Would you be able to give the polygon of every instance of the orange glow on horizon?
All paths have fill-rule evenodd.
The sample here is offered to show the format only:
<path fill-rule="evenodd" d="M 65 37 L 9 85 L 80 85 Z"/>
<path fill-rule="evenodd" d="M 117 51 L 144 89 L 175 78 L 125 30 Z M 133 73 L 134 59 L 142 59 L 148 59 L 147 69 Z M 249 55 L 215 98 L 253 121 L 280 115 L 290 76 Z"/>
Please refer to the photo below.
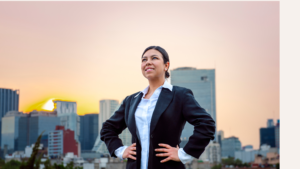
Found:
<path fill-rule="evenodd" d="M 54 98 L 53 98 L 49 100 L 43 105 L 42 109 L 43 108 L 45 110 L 52 111 L 56 108 L 55 107 L 53 102 Z"/>
<path fill-rule="evenodd" d="M 56 103 L 55 105 L 54 101 L 60 101 L 75 102 L 78 104 L 79 103 L 75 101 L 70 99 L 59 99 L 47 97 L 48 98 L 43 99 L 40 101 L 33 103 L 29 104 L 23 111 L 25 112 L 23 113 L 28 113 L 34 111 L 34 110 L 39 111 L 44 111 L 51 112 L 55 110 L 56 108 Z M 80 106 L 79 108 L 77 104 L 77 112 L 78 115 L 93 114 L 98 114 L 98 108 L 91 104 L 87 104 L 89 105 L 84 105 L 84 107 Z M 91 101 L 90 103 L 92 103 Z"/>
<path fill-rule="evenodd" d="M 34 110 L 39 111 L 52 111 L 44 108 L 48 101 L 52 99 L 47 99 L 49 98 L 45 99 L 30 105 L 23 111 L 27 113 L 28 113 Z"/>

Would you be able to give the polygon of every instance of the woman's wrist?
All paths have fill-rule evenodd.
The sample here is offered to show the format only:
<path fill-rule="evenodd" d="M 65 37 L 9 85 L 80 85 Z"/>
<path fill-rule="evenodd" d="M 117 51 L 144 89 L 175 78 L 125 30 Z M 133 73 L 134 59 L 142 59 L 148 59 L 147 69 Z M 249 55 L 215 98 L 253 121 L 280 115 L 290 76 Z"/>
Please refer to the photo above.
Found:
<path fill-rule="evenodd" d="M 194 158 L 194 157 L 186 153 L 183 149 L 184 148 L 180 148 L 178 151 L 178 156 L 181 162 L 184 164 L 193 160 Z"/>
<path fill-rule="evenodd" d="M 126 149 L 128 146 L 123 146 L 119 147 L 119 148 L 115 150 L 115 155 L 122 160 L 123 160 L 123 154 Z"/>

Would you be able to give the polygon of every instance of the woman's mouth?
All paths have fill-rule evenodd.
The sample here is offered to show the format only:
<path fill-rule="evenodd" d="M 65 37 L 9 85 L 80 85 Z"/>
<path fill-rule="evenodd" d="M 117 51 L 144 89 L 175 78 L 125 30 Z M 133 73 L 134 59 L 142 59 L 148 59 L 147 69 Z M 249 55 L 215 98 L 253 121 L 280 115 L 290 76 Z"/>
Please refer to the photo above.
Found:
<path fill-rule="evenodd" d="M 149 72 L 155 70 L 152 68 L 148 68 L 144 71 Z"/>

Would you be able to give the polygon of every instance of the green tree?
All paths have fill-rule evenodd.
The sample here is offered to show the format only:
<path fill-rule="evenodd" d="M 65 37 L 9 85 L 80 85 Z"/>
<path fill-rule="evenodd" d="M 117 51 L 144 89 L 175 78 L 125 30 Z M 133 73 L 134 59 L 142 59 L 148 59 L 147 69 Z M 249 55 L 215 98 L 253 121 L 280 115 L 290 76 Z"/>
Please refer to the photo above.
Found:
<path fill-rule="evenodd" d="M 53 169 L 53 168 L 49 159 L 48 157 L 47 159 L 44 163 L 44 169 Z"/>
<path fill-rule="evenodd" d="M 4 166 L 5 164 L 5 160 L 4 160 L 0 158 L 0 167 Z"/>
<path fill-rule="evenodd" d="M 74 162 L 72 161 L 68 163 L 65 168 L 68 169 L 73 169 L 74 167 Z"/>
<path fill-rule="evenodd" d="M 243 164 L 241 160 L 240 159 L 236 159 L 234 163 L 235 166 L 239 166 L 239 167 L 243 166 Z"/>
<path fill-rule="evenodd" d="M 35 169 L 40 169 L 41 160 L 42 156 L 42 154 L 41 154 L 38 159 L 35 163 Z"/>
<path fill-rule="evenodd" d="M 227 165 L 235 165 L 235 161 L 233 157 L 230 157 L 226 159 L 222 159 L 222 164 Z"/>
<path fill-rule="evenodd" d="M 32 169 L 36 168 L 34 166 L 35 163 L 37 154 L 38 154 L 38 149 L 40 145 L 40 141 L 43 133 L 44 131 L 39 135 L 39 138 L 38 136 L 37 140 L 33 148 L 31 156 L 28 160 L 27 163 L 22 163 L 22 166 L 21 164 L 20 169 Z M 38 162 L 36 162 L 37 163 L 39 163 L 40 165 L 40 161 Z M 37 159 L 39 160 L 41 160 L 41 158 Z M 37 167 L 39 167 L 38 165 Z"/>
<path fill-rule="evenodd" d="M 65 169 L 65 167 L 61 164 L 56 164 L 56 162 L 53 166 L 54 169 Z"/>
<path fill-rule="evenodd" d="M 16 160 L 12 160 L 6 163 L 5 164 L 1 169 L 19 169 L 21 165 L 21 162 L 20 162 Z"/>
<path fill-rule="evenodd" d="M 50 165 L 46 164 L 45 163 L 48 162 L 46 161 L 44 164 L 45 164 L 45 169 L 83 169 L 83 167 L 74 167 L 74 162 L 71 161 L 71 162 L 67 164 L 65 167 L 62 162 L 62 164 L 56 164 L 56 163 L 53 166 L 49 167 Z M 46 165 L 47 165 L 47 167 L 49 167 L 49 168 L 46 168 Z"/>
<path fill-rule="evenodd" d="M 222 164 L 218 164 L 218 165 L 213 166 L 211 169 L 222 169 Z"/>
<path fill-rule="evenodd" d="M 245 162 L 245 164 L 244 162 L 242 166 L 246 167 L 250 167 L 251 165 L 250 164 Z"/>

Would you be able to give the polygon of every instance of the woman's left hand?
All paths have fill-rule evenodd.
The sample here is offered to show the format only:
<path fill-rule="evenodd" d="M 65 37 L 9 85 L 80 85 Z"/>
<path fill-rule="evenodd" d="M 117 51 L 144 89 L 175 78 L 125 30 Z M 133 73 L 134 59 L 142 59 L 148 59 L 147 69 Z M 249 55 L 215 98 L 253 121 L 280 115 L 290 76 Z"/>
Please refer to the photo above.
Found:
<path fill-rule="evenodd" d="M 178 156 L 178 151 L 179 149 L 178 144 L 176 148 L 174 147 L 169 146 L 171 145 L 165 144 L 159 144 L 159 146 L 164 147 L 166 148 L 159 148 L 154 150 L 157 152 L 164 152 L 162 153 L 156 154 L 156 156 L 161 157 L 168 157 L 160 162 L 162 163 L 166 162 L 170 160 L 177 161 L 179 162 L 180 160 Z"/>

